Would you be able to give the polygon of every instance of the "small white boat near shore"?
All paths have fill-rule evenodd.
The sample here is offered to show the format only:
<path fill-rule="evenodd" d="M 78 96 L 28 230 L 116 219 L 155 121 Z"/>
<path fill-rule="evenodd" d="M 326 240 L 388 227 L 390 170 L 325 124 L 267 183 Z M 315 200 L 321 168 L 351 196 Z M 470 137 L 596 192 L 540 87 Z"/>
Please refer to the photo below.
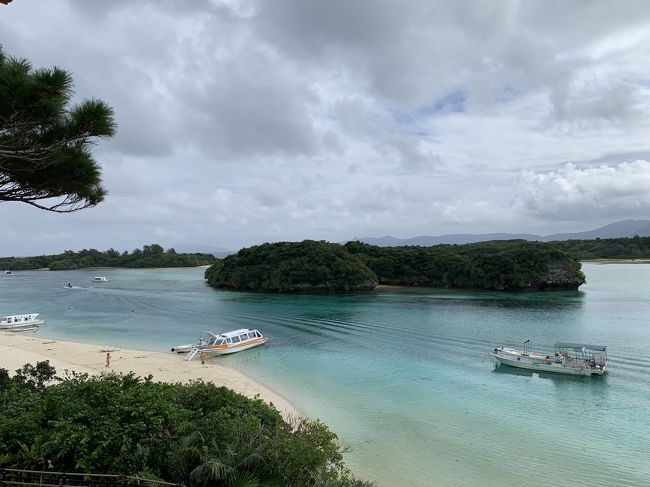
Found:
<path fill-rule="evenodd" d="M 531 351 L 528 339 L 524 344 L 523 350 L 505 347 L 499 347 L 490 352 L 496 366 L 505 365 L 519 368 L 539 371 L 581 376 L 602 375 L 606 371 L 607 363 L 607 351 L 606 346 L 567 342 L 555 342 L 553 353 L 547 354 Z"/>
<path fill-rule="evenodd" d="M 207 332 L 211 337 L 207 340 L 200 338 L 198 342 L 194 344 L 187 350 L 188 344 L 175 347 L 171 350 L 179 353 L 188 352 L 187 361 L 192 360 L 196 354 L 203 352 L 210 355 L 222 355 L 229 354 L 249 349 L 266 343 L 267 339 L 258 330 L 248 329 L 241 329 L 217 335 L 211 332 Z"/>
<path fill-rule="evenodd" d="M 40 325 L 44 324 L 44 320 L 39 318 L 39 313 L 28 313 L 30 314 L 13 315 L 0 317 L 0 331 L 32 331 L 37 329 Z"/>
<path fill-rule="evenodd" d="M 92 278 L 93 282 L 108 282 L 108 279 L 104 276 L 96 276 Z"/>

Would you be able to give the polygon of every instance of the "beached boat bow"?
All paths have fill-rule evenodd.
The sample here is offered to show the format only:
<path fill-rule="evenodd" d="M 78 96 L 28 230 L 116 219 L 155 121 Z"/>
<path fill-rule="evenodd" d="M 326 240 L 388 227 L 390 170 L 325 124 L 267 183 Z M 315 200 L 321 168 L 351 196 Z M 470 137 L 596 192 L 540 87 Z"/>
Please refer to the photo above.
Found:
<path fill-rule="evenodd" d="M 258 330 L 246 329 L 240 329 L 218 335 L 210 332 L 206 332 L 212 337 L 208 340 L 204 340 L 200 339 L 198 343 L 193 346 L 186 359 L 188 361 L 192 360 L 198 353 L 202 352 L 212 355 L 222 355 L 229 354 L 249 349 L 263 344 L 268 340 Z M 177 352 L 179 348 L 184 349 L 188 346 L 180 346 L 174 348 Z"/>

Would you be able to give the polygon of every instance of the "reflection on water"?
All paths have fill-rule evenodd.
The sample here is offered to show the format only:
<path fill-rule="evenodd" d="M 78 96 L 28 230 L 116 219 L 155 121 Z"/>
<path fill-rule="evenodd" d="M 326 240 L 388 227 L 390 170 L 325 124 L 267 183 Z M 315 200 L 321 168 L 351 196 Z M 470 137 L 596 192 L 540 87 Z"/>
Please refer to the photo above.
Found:
<path fill-rule="evenodd" d="M 559 383 L 572 382 L 579 381 L 581 388 L 585 382 L 591 383 L 599 385 L 596 387 L 606 386 L 608 374 L 607 370 L 603 375 L 578 376 L 528 369 L 522 369 L 505 365 L 496 366 L 496 364 L 492 370 L 492 373 L 499 374 L 504 374 L 525 377 L 530 377 L 535 376 L 540 379 L 549 380 Z"/>

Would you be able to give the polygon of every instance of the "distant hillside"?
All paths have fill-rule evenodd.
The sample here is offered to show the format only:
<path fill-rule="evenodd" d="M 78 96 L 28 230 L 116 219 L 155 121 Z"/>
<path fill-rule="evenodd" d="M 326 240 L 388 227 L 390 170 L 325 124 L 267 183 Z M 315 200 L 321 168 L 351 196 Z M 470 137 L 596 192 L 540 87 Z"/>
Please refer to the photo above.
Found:
<path fill-rule="evenodd" d="M 382 247 L 405 246 L 429 246 L 443 244 L 462 244 L 498 240 L 510 240 L 521 239 L 531 241 L 540 241 L 544 242 L 570 240 L 586 240 L 600 238 L 620 238 L 637 236 L 650 236 L 650 220 L 626 220 L 612 223 L 594 230 L 572 233 L 563 233 L 547 235 L 498 233 L 480 234 L 450 234 L 438 236 L 420 236 L 404 239 L 387 236 L 377 238 L 373 237 L 355 237 L 354 240 Z"/>
<path fill-rule="evenodd" d="M 198 244 L 196 245 L 185 245 L 173 246 L 174 249 L 179 253 L 193 254 L 197 253 L 204 254 L 211 254 L 218 258 L 223 258 L 227 256 L 236 253 L 238 251 L 216 246 Z"/>

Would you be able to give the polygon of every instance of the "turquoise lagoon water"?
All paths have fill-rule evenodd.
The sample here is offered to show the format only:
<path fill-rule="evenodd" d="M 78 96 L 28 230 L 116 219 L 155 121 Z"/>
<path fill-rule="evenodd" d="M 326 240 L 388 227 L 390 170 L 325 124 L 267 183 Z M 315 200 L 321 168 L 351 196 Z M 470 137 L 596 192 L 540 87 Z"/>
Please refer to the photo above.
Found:
<path fill-rule="evenodd" d="M 108 269 L 61 272 L 18 272 L 12 277 L 0 277 L 0 315 L 39 311 L 47 320 L 39 336 L 159 350 L 195 339 L 204 330 L 222 331 L 241 327 L 257 327 L 271 340 L 263 347 L 217 360 L 260 379 L 290 399 L 307 414 L 328 424 L 352 450 L 346 459 L 357 476 L 378 481 L 378 486 L 529 486 L 569 484 L 573 486 L 650 486 L 650 265 L 583 265 L 588 282 L 579 292 L 514 294 L 425 290 L 387 291 L 341 296 L 279 295 L 217 291 L 204 286 L 202 269 L 147 270 Z M 519 345 L 530 338 L 534 349 L 548 350 L 557 339 L 603 344 L 609 346 L 610 370 L 606 376 L 594 378 L 564 377 L 493 367 L 487 352 L 497 345 Z M 99 272 L 110 280 L 103 285 L 90 280 Z M 63 287 L 69 281 L 80 288 L 70 290 Z"/>

